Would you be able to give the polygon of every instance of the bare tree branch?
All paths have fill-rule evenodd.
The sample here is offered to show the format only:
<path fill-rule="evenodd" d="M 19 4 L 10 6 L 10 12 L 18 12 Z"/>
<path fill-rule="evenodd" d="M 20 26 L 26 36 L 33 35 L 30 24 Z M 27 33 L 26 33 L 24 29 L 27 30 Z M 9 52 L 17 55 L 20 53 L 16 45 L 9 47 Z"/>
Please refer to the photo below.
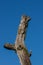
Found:
<path fill-rule="evenodd" d="M 21 18 L 21 21 L 18 29 L 17 38 L 16 36 L 15 44 L 14 45 L 8 44 L 6 44 L 3 46 L 9 50 L 12 50 L 16 51 L 18 56 L 20 60 L 21 65 L 31 65 L 30 59 L 31 53 L 32 52 L 29 53 L 24 43 L 25 38 L 26 34 L 26 30 L 28 26 L 28 22 L 32 19 L 28 16 L 23 15 Z"/>
<path fill-rule="evenodd" d="M 16 51 L 15 45 L 9 44 L 11 43 L 7 43 L 4 45 L 4 49 L 5 48 L 9 50 L 15 50 Z"/>

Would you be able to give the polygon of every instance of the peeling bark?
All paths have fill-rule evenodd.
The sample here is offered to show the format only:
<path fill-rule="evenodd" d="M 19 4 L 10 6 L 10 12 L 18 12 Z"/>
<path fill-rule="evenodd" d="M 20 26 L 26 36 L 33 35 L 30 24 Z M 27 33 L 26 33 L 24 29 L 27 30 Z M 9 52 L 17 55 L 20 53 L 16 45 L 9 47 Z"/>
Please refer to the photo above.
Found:
<path fill-rule="evenodd" d="M 21 65 L 31 65 L 30 59 L 31 53 L 29 53 L 24 43 L 24 41 L 26 37 L 25 38 L 26 34 L 26 30 L 28 26 L 28 22 L 32 19 L 30 17 L 23 15 L 21 18 L 21 20 L 18 30 L 17 36 L 15 42 L 15 44 L 13 45 L 5 43 L 7 44 L 4 45 L 4 49 L 5 48 L 9 50 L 13 50 L 16 51 L 18 56 L 20 60 Z"/>

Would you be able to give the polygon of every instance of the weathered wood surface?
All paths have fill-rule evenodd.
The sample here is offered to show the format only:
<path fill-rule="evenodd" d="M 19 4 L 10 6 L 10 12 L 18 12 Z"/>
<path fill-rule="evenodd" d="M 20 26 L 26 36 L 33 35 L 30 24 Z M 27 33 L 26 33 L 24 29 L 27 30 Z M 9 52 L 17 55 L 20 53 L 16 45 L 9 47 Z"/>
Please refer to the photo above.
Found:
<path fill-rule="evenodd" d="M 28 26 L 28 22 L 32 19 L 30 17 L 23 15 L 21 18 L 21 20 L 18 30 L 16 39 L 14 45 L 8 44 L 6 43 L 4 46 L 6 49 L 13 50 L 16 52 L 20 60 L 21 65 L 31 65 L 30 59 L 31 53 L 31 51 L 29 54 L 26 47 L 24 43 L 24 41 L 26 37 L 25 38 L 26 34 L 26 30 Z"/>

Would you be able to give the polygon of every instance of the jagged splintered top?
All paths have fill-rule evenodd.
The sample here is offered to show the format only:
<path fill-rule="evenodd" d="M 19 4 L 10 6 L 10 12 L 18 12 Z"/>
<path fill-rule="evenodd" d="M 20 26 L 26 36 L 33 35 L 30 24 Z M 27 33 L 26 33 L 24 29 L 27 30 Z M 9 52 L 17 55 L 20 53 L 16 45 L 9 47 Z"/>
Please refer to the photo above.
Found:
<path fill-rule="evenodd" d="M 21 23 L 24 23 L 22 22 L 26 23 L 30 21 L 31 20 L 30 16 L 22 15 L 21 18 Z"/>

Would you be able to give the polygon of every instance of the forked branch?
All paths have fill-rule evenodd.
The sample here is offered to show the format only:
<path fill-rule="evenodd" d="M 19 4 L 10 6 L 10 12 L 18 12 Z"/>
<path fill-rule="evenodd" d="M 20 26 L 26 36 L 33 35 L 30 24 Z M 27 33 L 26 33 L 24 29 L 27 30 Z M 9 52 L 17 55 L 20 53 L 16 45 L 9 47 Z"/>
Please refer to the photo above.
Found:
<path fill-rule="evenodd" d="M 26 34 L 26 30 L 28 26 L 28 22 L 32 19 L 28 16 L 23 15 L 21 18 L 21 20 L 18 30 L 17 37 L 14 45 L 9 44 L 5 44 L 4 47 L 9 50 L 12 50 L 16 51 L 18 56 L 20 60 L 21 65 L 31 65 L 30 59 L 31 53 L 29 53 L 24 43 L 25 38 Z"/>

